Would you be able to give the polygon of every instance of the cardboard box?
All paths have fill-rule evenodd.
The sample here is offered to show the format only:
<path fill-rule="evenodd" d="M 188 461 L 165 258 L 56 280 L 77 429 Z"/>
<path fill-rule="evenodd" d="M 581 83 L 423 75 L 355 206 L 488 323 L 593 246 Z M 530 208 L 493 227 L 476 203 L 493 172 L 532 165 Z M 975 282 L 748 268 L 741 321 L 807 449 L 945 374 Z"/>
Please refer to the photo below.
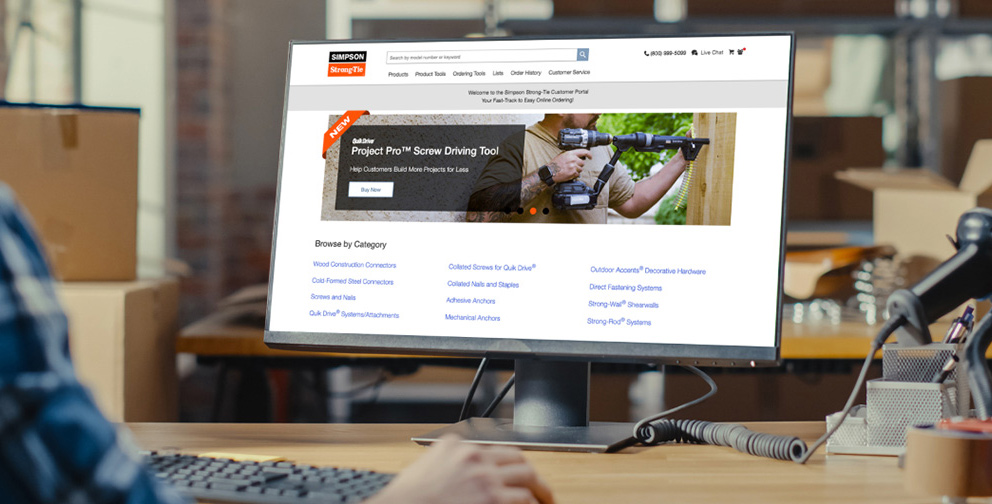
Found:
<path fill-rule="evenodd" d="M 832 39 L 820 39 L 812 41 L 804 41 L 796 47 L 793 95 L 793 114 L 799 116 L 826 116 L 828 113 L 824 96 L 831 82 Z"/>
<path fill-rule="evenodd" d="M 792 129 L 792 150 L 789 168 L 787 216 L 789 220 L 869 220 L 872 216 L 872 194 L 836 180 L 835 173 L 852 166 L 880 166 L 885 160 L 886 154 L 882 145 L 882 119 L 874 117 L 794 117 Z"/>
<path fill-rule="evenodd" d="M 973 146 L 977 140 L 992 138 L 992 100 L 988 100 L 992 86 L 992 77 L 965 77 L 939 82 L 941 139 L 940 173 L 954 183 L 961 180 Z"/>
<path fill-rule="evenodd" d="M 873 226 L 875 243 L 895 246 L 899 254 L 906 256 L 920 255 L 940 260 L 950 257 L 955 251 L 945 236 L 954 236 L 960 215 L 975 206 L 992 207 L 992 140 L 976 141 L 960 184 L 956 187 L 949 181 L 925 169 L 886 170 L 882 169 L 850 169 L 836 174 L 839 179 L 872 191 L 874 199 L 874 217 Z"/>
<path fill-rule="evenodd" d="M 91 389 L 101 410 L 113 421 L 148 422 L 176 421 L 178 417 L 178 381 L 175 356 L 175 339 L 177 332 L 179 285 L 175 278 L 129 282 L 60 283 L 57 290 L 68 317 L 70 351 L 79 379 Z"/>
<path fill-rule="evenodd" d="M 127 281 L 136 278 L 138 126 L 139 114 L 136 109 L 71 108 L 13 105 L 5 104 L 0 107 L 0 180 L 8 184 L 31 215 L 45 246 L 56 277 L 66 281 L 108 280 Z"/>

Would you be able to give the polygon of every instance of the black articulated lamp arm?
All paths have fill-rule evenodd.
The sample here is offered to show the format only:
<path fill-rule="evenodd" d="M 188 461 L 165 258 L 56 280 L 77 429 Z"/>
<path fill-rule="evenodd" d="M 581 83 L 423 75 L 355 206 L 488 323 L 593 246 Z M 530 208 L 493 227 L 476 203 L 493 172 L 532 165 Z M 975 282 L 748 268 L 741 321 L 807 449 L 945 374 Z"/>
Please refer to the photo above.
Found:
<path fill-rule="evenodd" d="M 903 315 L 908 321 L 897 334 L 901 345 L 918 345 L 931 343 L 928 325 L 968 300 L 984 298 L 992 294 L 992 210 L 980 207 L 967 211 L 960 217 L 956 232 L 956 238 L 953 242 L 957 252 L 912 287 L 894 292 L 889 298 L 887 309 L 890 316 Z"/>

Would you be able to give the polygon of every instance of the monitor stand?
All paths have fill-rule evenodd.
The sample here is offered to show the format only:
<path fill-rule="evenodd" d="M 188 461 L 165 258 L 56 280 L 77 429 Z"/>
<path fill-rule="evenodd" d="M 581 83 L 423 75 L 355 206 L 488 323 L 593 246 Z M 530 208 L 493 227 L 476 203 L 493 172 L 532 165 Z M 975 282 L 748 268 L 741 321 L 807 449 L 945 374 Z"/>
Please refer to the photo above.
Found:
<path fill-rule="evenodd" d="M 429 445 L 445 434 L 455 434 L 469 442 L 484 444 L 508 445 L 532 450 L 612 453 L 634 444 L 632 423 L 610 422 L 589 422 L 589 398 L 590 362 L 567 362 L 520 359 L 515 362 L 514 419 L 472 418 L 411 439 L 419 444 Z"/>

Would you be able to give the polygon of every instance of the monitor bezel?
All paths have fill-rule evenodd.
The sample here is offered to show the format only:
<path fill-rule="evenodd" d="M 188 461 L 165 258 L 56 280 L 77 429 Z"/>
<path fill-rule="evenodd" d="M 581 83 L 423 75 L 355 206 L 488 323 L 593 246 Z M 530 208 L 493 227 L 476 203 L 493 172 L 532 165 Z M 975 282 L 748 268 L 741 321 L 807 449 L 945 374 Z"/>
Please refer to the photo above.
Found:
<path fill-rule="evenodd" d="M 574 360 L 606 362 L 658 363 L 723 367 L 759 367 L 776 366 L 781 363 L 782 300 L 783 285 L 780 279 L 776 294 L 775 346 L 741 346 L 631 343 L 473 337 L 274 331 L 269 330 L 271 300 L 267 299 L 265 327 L 263 341 L 268 347 L 276 349 L 349 354 L 356 353 L 426 356 L 486 357 L 511 359 L 532 358 L 547 360 Z M 783 176 L 778 275 L 781 280 L 784 270 L 789 160 L 791 156 L 791 137 L 796 38 L 794 32 L 747 32 L 749 33 L 635 35 L 545 36 L 503 37 L 496 39 L 425 39 L 289 41 L 274 219 L 268 288 L 271 293 L 276 261 L 276 250 L 286 128 L 293 47 L 297 45 L 326 45 L 455 42 L 476 43 L 511 40 L 570 41 L 610 39 L 648 39 L 786 36 L 790 39 L 789 72 Z"/>

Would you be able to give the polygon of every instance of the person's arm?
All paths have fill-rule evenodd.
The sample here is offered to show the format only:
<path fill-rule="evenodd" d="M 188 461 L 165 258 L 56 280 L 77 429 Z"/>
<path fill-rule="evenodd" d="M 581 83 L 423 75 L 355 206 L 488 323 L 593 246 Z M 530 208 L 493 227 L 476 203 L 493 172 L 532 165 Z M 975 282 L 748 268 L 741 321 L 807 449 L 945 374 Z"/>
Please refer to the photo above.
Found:
<path fill-rule="evenodd" d="M 495 503 L 504 504 L 555 504 L 552 492 L 518 450 L 507 447 L 483 447 L 458 441 L 456 437 L 445 437 L 433 445 L 423 456 L 406 468 L 382 491 L 367 502 L 367 504 L 484 504 Z"/>
<path fill-rule="evenodd" d="M 542 181 L 537 170 L 524 177 L 519 184 L 498 184 L 479 191 L 472 195 L 473 208 L 505 208 L 512 201 L 516 201 L 516 194 L 518 190 L 520 206 L 525 207 L 549 186 Z M 546 164 L 552 170 L 554 183 L 558 183 L 578 178 L 583 169 L 585 161 L 589 159 L 591 155 L 587 149 L 577 149 L 563 152 Z M 498 211 L 480 211 L 470 210 L 466 215 L 466 221 L 473 222 L 499 222 L 507 220 L 508 214 Z M 511 212 L 517 210 L 510 207 Z"/>
<path fill-rule="evenodd" d="M 0 183 L 0 347 L 5 351 L 0 353 L 0 493 L 7 504 L 64 502 L 158 504 L 183 504 L 187 501 L 157 479 L 133 457 L 134 451 L 114 427 L 99 411 L 87 390 L 76 379 L 67 351 L 67 319 L 58 302 L 52 280 L 36 235 L 7 187 Z M 550 491 L 519 453 L 511 449 L 484 449 L 445 439 L 405 470 L 369 504 L 427 504 L 503 502 L 554 504 Z"/>
<path fill-rule="evenodd" d="M 86 502 L 91 503 L 185 503 L 185 499 L 160 483 L 134 457 L 134 451 L 119 436 L 118 429 L 101 414 L 89 393 L 76 379 L 68 354 L 66 317 L 57 299 L 55 287 L 35 233 L 9 188 L 0 183 L 0 349 L 0 451 L 0 494 L 4 503 Z"/>
<path fill-rule="evenodd" d="M 684 171 L 687 164 L 680 149 L 663 167 L 660 171 L 651 176 L 636 183 L 632 197 L 622 204 L 615 208 L 620 215 L 629 218 L 637 218 L 659 201 L 677 180 Z"/>

